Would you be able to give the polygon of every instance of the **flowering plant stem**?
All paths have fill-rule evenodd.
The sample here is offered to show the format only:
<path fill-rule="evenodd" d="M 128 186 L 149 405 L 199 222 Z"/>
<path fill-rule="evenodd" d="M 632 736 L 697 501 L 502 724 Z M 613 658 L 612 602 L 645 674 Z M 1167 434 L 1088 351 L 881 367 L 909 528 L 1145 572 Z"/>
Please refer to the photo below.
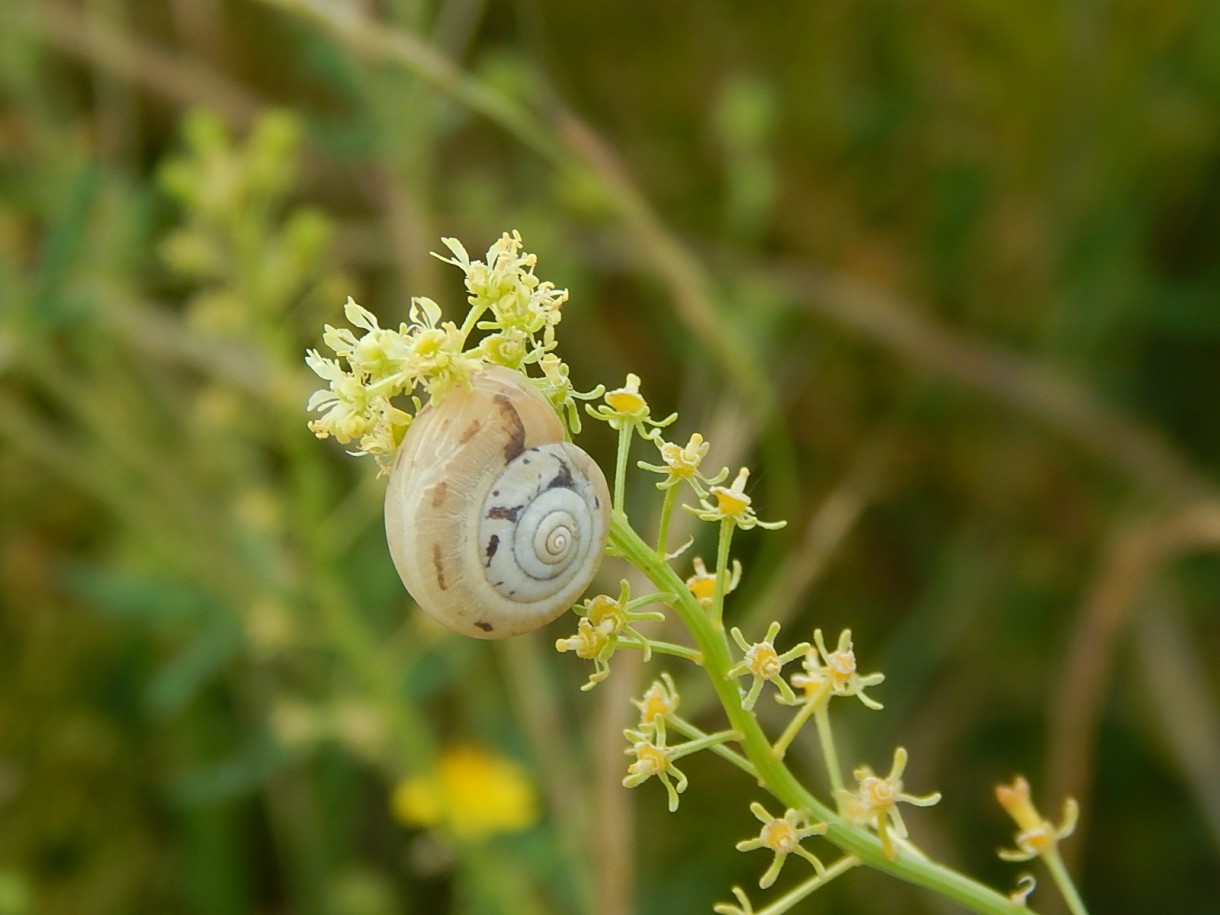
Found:
<path fill-rule="evenodd" d="M 737 527 L 731 518 L 726 518 L 720 522 L 720 532 L 718 544 L 715 588 L 712 609 L 712 618 L 715 628 L 721 635 L 721 640 L 727 652 L 727 645 L 723 639 L 723 609 L 724 599 L 729 583 L 729 549 L 733 533 Z"/>
<path fill-rule="evenodd" d="M 646 649 L 653 653 L 664 654 L 679 657 L 697 664 L 701 663 L 701 657 L 698 652 L 684 646 L 669 642 L 653 640 L 641 641 L 628 636 L 620 638 L 620 645 L 627 647 Z"/>
<path fill-rule="evenodd" d="M 677 487 L 671 486 L 665 490 L 661 511 L 658 529 L 658 541 L 656 553 L 658 559 L 665 561 L 667 554 L 668 533 L 672 511 L 677 495 Z"/>
<path fill-rule="evenodd" d="M 1087 915 L 1087 909 L 1056 847 L 1052 847 L 1042 858 L 1072 915 Z"/>
<path fill-rule="evenodd" d="M 787 912 L 796 904 L 827 883 L 861 863 L 859 859 L 851 855 L 847 855 L 829 866 L 823 871 L 806 880 L 764 908 L 753 910 L 753 915 L 779 915 Z"/>
<path fill-rule="evenodd" d="M 757 772 L 752 764 L 746 759 L 723 743 L 719 743 L 708 747 L 712 752 L 724 758 L 753 777 L 757 778 Z M 670 727 L 685 737 L 692 740 L 706 739 L 708 735 L 700 729 L 681 718 L 672 714 L 668 719 Z"/>
<path fill-rule="evenodd" d="M 829 712 L 826 703 L 816 707 L 815 716 L 815 721 L 828 772 L 832 792 L 836 797 L 844 788 L 839 760 L 829 719 Z"/>
<path fill-rule="evenodd" d="M 826 839 L 869 866 L 952 899 L 974 912 L 998 915 L 1012 915 L 1013 903 L 1004 895 L 945 866 L 905 852 L 890 860 L 876 835 L 844 819 L 805 788 L 774 751 L 757 718 L 744 708 L 738 686 L 727 674 L 733 664 L 719 611 L 711 613 L 700 605 L 667 562 L 639 536 L 621 510 L 612 515 L 610 539 L 614 547 L 657 588 L 675 595 L 672 606 L 690 633 L 732 729 L 737 732 L 742 751 L 756 771 L 761 786 L 790 808 L 808 811 L 811 816 L 828 824 Z M 722 577 L 727 560 L 726 531 L 722 531 L 717 574 Z M 723 584 L 719 581 L 717 591 L 723 594 Z"/>
<path fill-rule="evenodd" d="M 621 514 L 624 510 L 625 484 L 628 458 L 633 432 L 632 427 L 628 426 L 619 431 L 616 459 L 616 470 L 614 478 L 613 509 L 616 514 Z"/>

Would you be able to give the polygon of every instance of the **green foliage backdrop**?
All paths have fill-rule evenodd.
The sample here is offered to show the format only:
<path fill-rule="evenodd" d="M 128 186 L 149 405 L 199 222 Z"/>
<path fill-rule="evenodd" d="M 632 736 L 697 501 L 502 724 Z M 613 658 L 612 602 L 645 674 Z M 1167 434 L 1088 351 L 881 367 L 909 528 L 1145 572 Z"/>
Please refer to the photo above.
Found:
<path fill-rule="evenodd" d="M 924 849 L 1005 889 L 1016 875 L 992 853 L 1012 840 L 991 786 L 1023 771 L 1048 814 L 1069 794 L 1083 803 L 1081 830 L 1064 846 L 1094 912 L 1209 911 L 1220 902 L 1220 9 L 1213 2 L 601 4 L 465 0 L 0 0 L 0 913 L 641 913 L 701 912 L 757 878 L 757 863 L 732 847 L 755 830 L 749 784 L 714 758 L 692 760 L 681 812 L 670 816 L 655 785 L 627 792 L 621 733 L 652 671 L 624 660 L 596 691 L 578 691 L 588 671 L 551 647 L 567 623 L 500 645 L 440 633 L 411 607 L 385 552 L 376 472 L 306 430 L 304 404 L 314 383 L 301 358 L 351 294 L 390 326 L 405 319 L 410 295 L 430 295 L 459 318 L 464 293 L 452 271 L 428 255 L 449 235 L 480 252 L 506 229 L 519 228 L 542 276 L 570 289 L 559 349 L 581 390 L 639 373 L 654 408 L 708 434 L 715 466 L 751 463 L 754 504 L 786 530 L 736 542 L 746 570 L 732 607 L 737 620 L 781 619 L 789 633 L 852 628 L 864 670 L 885 670 L 884 712 L 845 719 L 843 756 L 882 766 L 896 742 L 912 750 L 911 784 L 946 795 L 939 807 L 908 816 Z M 437 748 L 466 744 L 517 761 L 537 790 L 542 818 L 529 829 L 458 847 L 391 815 L 393 788 Z M 860 871 L 814 896 L 800 911 L 946 912 L 924 892 Z M 592 429 L 589 447 L 609 467 L 613 442 Z M 816 773 L 816 754 L 795 746 L 794 763 Z M 1055 912 L 1049 889 L 1031 903 Z"/>

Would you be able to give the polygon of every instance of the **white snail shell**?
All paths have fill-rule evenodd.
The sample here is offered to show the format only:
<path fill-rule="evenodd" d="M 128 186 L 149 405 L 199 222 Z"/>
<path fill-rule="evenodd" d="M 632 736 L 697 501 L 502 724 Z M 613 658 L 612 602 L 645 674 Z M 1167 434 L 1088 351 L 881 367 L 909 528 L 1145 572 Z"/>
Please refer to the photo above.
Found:
<path fill-rule="evenodd" d="M 386 493 L 385 516 L 388 545 L 396 568 L 407 590 L 430 616 L 458 633 L 484 639 L 504 638 L 544 626 L 574 605 L 593 579 L 603 555 L 609 531 L 610 497 L 603 471 L 584 451 L 564 440 L 564 428 L 553 407 L 531 382 L 511 369 L 490 365 L 472 377 L 470 390 L 458 385 L 421 411 L 410 426 L 398 450 Z"/>

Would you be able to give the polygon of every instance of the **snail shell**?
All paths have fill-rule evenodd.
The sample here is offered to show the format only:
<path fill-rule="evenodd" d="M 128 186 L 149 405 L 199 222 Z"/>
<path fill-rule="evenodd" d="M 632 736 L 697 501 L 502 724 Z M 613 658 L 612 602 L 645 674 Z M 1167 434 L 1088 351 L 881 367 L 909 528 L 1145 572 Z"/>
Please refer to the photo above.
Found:
<path fill-rule="evenodd" d="M 603 472 L 586 453 L 564 439 L 564 428 L 553 407 L 527 379 L 511 369 L 491 365 L 472 376 L 470 390 L 457 386 L 419 413 L 404 436 L 391 471 L 385 505 L 386 535 L 394 564 L 407 590 L 430 616 L 458 633 L 485 639 L 502 638 L 533 630 L 557 618 L 574 604 L 592 581 L 603 555 L 609 531 L 610 497 Z"/>

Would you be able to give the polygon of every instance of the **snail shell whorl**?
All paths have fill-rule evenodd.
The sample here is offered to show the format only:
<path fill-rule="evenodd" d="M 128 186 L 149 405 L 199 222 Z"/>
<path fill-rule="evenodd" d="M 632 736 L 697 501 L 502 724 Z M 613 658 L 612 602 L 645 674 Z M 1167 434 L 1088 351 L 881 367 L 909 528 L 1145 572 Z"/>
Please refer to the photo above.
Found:
<path fill-rule="evenodd" d="M 603 473 L 587 454 L 564 439 L 564 429 L 552 406 L 528 380 L 511 369 L 489 366 L 472 377 L 470 390 L 456 386 L 438 403 L 422 410 L 407 431 L 391 471 L 385 506 L 387 540 L 396 569 L 408 591 L 429 615 L 457 632 L 483 639 L 508 637 L 541 627 L 573 606 L 595 576 L 609 533 L 610 497 Z"/>

